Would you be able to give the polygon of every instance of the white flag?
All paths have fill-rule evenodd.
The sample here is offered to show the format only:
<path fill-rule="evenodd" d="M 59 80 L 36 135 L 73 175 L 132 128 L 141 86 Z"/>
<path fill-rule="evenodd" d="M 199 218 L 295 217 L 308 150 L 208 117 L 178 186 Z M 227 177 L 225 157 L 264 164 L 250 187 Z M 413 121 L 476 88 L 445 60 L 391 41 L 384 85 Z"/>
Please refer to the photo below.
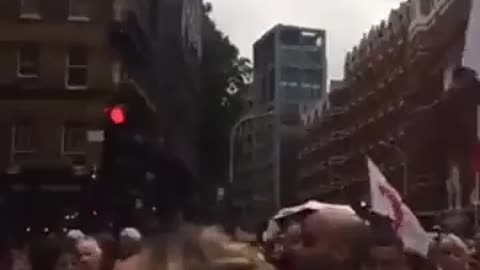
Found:
<path fill-rule="evenodd" d="M 396 234 L 403 242 L 405 249 L 419 254 L 426 257 L 427 256 L 430 242 L 430 238 L 427 233 L 423 228 L 414 214 L 403 201 L 400 195 L 388 182 L 379 169 L 369 157 L 368 160 L 368 167 L 370 182 L 370 190 L 372 211 L 382 215 L 390 217 L 393 222 L 393 228 Z"/>

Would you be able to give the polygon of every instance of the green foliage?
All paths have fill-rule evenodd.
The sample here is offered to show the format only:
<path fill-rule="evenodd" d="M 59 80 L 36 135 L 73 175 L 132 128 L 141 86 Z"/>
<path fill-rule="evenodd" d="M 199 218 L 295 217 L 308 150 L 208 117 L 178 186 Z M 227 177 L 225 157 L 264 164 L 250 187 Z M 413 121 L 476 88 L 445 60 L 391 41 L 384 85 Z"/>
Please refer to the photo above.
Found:
<path fill-rule="evenodd" d="M 251 81 L 252 66 L 250 60 L 240 57 L 238 50 L 222 32 L 217 29 L 215 24 L 209 16 L 211 5 L 207 4 L 203 19 L 203 59 L 201 65 L 201 82 L 202 80 L 200 99 L 201 119 L 199 127 L 199 137 L 198 142 L 200 175 L 205 184 L 212 187 L 226 179 L 228 163 L 228 139 L 230 130 L 242 111 L 242 100 L 240 96 L 241 92 L 245 91 Z M 228 89 L 236 89 L 235 93 L 229 93 Z"/>

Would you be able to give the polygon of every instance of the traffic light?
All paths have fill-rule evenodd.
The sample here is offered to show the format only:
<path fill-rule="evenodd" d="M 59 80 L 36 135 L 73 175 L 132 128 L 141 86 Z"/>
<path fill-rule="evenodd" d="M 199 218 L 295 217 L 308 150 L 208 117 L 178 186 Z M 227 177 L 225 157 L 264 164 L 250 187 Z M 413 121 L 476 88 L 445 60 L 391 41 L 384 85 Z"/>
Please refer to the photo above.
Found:
<path fill-rule="evenodd" d="M 106 108 L 105 111 L 108 115 L 109 121 L 115 125 L 121 125 L 125 124 L 126 120 L 126 110 L 124 105 L 114 105 L 114 106 Z"/>
<path fill-rule="evenodd" d="M 139 177 L 145 175 L 146 167 L 146 160 L 148 157 L 148 152 L 153 148 L 150 143 L 151 140 L 148 128 L 152 126 L 149 117 L 148 111 L 144 110 L 144 106 L 139 106 L 132 100 L 123 100 L 114 102 L 105 107 L 105 139 L 103 145 L 103 176 L 113 180 L 118 185 L 124 179 L 123 183 L 127 185 L 131 184 L 130 182 Z"/>

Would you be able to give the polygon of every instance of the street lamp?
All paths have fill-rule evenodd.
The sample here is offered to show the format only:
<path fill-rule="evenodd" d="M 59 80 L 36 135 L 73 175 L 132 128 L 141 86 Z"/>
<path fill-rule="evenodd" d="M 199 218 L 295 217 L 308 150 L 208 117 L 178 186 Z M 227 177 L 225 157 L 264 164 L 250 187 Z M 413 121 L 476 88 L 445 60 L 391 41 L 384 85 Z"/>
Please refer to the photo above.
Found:
<path fill-rule="evenodd" d="M 232 128 L 230 133 L 229 144 L 229 182 L 230 184 L 234 182 L 234 145 L 235 139 L 237 132 L 238 127 L 243 123 L 252 120 L 267 117 L 274 115 L 273 111 L 269 111 L 269 112 L 261 114 L 255 115 L 253 114 L 244 116 L 236 122 Z"/>
<path fill-rule="evenodd" d="M 407 198 L 408 194 L 408 159 L 406 154 L 401 148 L 394 144 L 394 140 L 388 143 L 384 141 L 380 141 L 379 145 L 381 145 L 394 150 L 398 153 L 402 160 L 403 174 L 403 188 L 402 186 L 403 194 L 404 198 Z"/>

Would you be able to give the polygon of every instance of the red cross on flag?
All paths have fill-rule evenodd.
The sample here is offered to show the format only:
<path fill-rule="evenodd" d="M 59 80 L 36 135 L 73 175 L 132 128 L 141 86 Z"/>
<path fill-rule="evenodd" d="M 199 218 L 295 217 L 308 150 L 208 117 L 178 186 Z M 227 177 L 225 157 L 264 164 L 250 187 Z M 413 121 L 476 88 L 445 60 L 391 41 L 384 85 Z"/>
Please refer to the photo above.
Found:
<path fill-rule="evenodd" d="M 403 201 L 399 193 L 390 185 L 385 177 L 374 162 L 369 158 L 367 159 L 370 184 L 370 191 L 372 211 L 378 214 L 389 217 L 393 222 L 393 228 L 398 238 L 403 242 L 405 249 L 423 256 L 426 257 L 428 253 L 430 241 L 430 237 L 421 225 L 416 217 L 406 204 Z"/>

